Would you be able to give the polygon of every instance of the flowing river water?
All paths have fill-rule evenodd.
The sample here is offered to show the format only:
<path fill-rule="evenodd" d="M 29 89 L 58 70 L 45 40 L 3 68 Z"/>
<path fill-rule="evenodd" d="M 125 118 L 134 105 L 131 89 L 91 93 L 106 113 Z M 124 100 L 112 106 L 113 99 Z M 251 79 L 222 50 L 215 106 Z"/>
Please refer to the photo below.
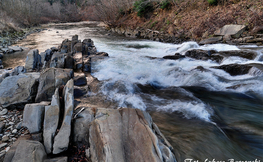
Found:
<path fill-rule="evenodd" d="M 75 34 L 79 35 L 79 39 L 91 38 L 94 42 L 99 52 L 108 52 L 109 58 L 92 63 L 92 75 L 96 77 L 103 82 L 101 91 L 108 99 L 118 103 L 119 107 L 130 107 L 148 111 L 151 115 L 154 121 L 168 140 L 173 146 L 175 155 L 178 162 L 203 161 L 209 162 L 226 161 L 252 161 L 259 160 L 263 161 L 263 74 L 259 71 L 251 71 L 247 75 L 232 76 L 222 70 L 210 68 L 212 66 L 219 66 L 218 62 L 195 60 L 188 58 L 177 60 L 165 60 L 161 58 L 166 55 L 172 55 L 176 53 L 184 54 L 188 49 L 197 49 L 223 51 L 249 49 L 257 52 L 258 56 L 253 61 L 238 57 L 229 57 L 220 64 L 240 63 L 238 64 L 256 63 L 263 64 L 258 60 L 263 53 L 263 47 L 259 47 L 255 45 L 245 46 L 238 46 L 223 44 L 219 44 L 199 46 L 196 42 L 186 42 L 182 44 L 172 44 L 129 38 L 109 33 L 102 28 L 98 22 L 82 22 L 78 23 L 52 24 L 42 26 L 47 29 L 30 35 L 25 39 L 17 44 L 26 47 L 30 49 L 37 48 L 41 53 L 50 47 L 57 46 L 65 39 L 69 39 Z M 4 62 L 4 66 L 13 68 L 24 63 L 27 51 L 21 53 L 17 53 L 9 56 L 5 55 Z M 201 65 L 205 70 L 197 69 Z"/>

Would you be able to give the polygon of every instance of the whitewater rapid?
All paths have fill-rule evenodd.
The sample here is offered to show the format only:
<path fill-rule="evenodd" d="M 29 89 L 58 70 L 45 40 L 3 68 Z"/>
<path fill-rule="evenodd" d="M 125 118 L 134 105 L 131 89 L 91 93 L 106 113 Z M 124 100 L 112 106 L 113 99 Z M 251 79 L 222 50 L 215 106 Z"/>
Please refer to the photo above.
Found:
<path fill-rule="evenodd" d="M 204 87 L 212 91 L 229 91 L 245 93 L 249 91 L 253 91 L 263 95 L 262 74 L 252 75 L 253 72 L 245 75 L 233 76 L 222 70 L 211 68 L 213 66 L 219 66 L 219 64 L 210 60 L 206 61 L 196 60 L 190 58 L 186 58 L 178 60 L 170 60 L 162 59 L 163 56 L 170 55 L 177 53 L 184 55 L 186 51 L 192 49 L 213 50 L 220 51 L 243 50 L 236 46 L 225 44 L 217 44 L 200 46 L 195 42 L 186 42 L 182 44 L 172 44 L 157 42 L 142 40 L 144 41 L 112 41 L 100 43 L 99 41 L 95 44 L 99 51 L 104 51 L 108 53 L 110 57 L 93 65 L 93 75 L 103 82 L 102 92 L 111 99 L 118 102 L 120 107 L 132 107 L 144 110 L 150 110 L 154 106 L 156 110 L 172 112 L 175 111 L 183 113 L 185 117 L 189 118 L 196 117 L 208 121 L 213 113 L 210 107 L 195 97 L 189 92 L 181 92 L 192 97 L 192 101 L 186 101 L 178 99 L 165 99 L 160 96 L 151 95 L 151 100 L 146 100 L 143 94 L 135 90 L 138 89 L 137 84 L 147 85 L 148 84 L 157 87 L 165 88 L 170 87 L 195 86 Z M 240 64 L 255 63 L 263 63 L 257 60 L 262 53 L 262 48 L 257 50 L 258 55 L 255 60 L 250 60 L 239 57 L 229 57 L 223 60 L 220 65 L 231 64 L 236 63 Z M 199 66 L 204 67 L 207 71 L 195 70 Z M 243 85 L 235 89 L 229 89 L 230 86 Z M 244 46 L 241 48 L 252 48 L 256 46 Z M 153 106 L 150 102 L 156 103 Z"/>

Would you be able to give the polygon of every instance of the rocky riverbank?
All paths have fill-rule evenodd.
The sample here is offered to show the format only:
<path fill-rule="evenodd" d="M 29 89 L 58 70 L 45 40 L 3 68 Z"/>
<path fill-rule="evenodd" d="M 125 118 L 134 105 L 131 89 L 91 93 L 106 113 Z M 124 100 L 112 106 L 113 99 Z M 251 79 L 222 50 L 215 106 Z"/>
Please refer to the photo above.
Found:
<path fill-rule="evenodd" d="M 71 40 L 65 39 L 58 48 L 53 47 L 41 53 L 36 49 L 32 50 L 28 53 L 25 62 L 25 66 L 19 66 L 13 69 L 5 69 L 1 70 L 0 86 L 1 123 L 0 121 L 1 130 L 0 153 L 1 159 L 6 162 L 13 161 L 120 161 L 175 161 L 174 151 L 172 147 L 159 130 L 148 113 L 137 109 L 123 108 L 117 108 L 116 104 L 109 101 L 98 91 L 100 83 L 97 79 L 90 75 L 92 62 L 102 59 L 107 59 L 108 54 L 103 52 L 98 52 L 91 39 L 79 40 L 76 34 Z"/>
<path fill-rule="evenodd" d="M 225 43 L 238 45 L 247 44 L 251 44 L 251 43 L 259 45 L 263 45 L 263 27 L 261 26 L 256 26 L 250 33 L 249 31 L 248 33 L 247 26 L 243 25 L 233 25 L 229 24 L 231 25 L 226 25 L 220 29 L 214 32 L 214 34 L 212 37 L 203 39 L 198 43 L 202 45 L 206 44 Z M 197 41 L 191 38 L 187 37 L 186 37 L 182 34 L 177 35 L 162 31 L 157 31 L 149 29 L 140 28 L 132 29 L 128 27 L 114 27 L 109 29 L 110 32 L 118 33 L 119 34 L 124 35 L 127 37 L 132 37 L 136 38 L 147 39 L 155 41 L 178 44 L 187 41 Z"/>

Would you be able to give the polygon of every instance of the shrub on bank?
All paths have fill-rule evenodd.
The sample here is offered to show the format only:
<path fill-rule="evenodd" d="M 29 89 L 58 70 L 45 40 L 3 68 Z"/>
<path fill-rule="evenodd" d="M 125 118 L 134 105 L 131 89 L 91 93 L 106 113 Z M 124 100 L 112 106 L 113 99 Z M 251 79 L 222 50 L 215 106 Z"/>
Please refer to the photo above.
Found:
<path fill-rule="evenodd" d="M 134 2 L 134 10 L 136 11 L 138 16 L 141 17 L 145 16 L 145 14 L 153 10 L 153 6 L 152 3 L 147 0 L 138 0 Z"/>

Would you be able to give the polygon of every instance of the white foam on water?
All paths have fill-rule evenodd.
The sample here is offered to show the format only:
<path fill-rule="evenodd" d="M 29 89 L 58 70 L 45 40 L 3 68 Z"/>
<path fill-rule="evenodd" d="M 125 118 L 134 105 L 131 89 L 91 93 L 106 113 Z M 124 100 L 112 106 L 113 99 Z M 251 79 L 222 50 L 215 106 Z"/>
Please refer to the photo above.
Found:
<path fill-rule="evenodd" d="M 219 64 L 210 60 L 205 61 L 188 58 L 177 60 L 151 59 L 144 56 L 147 56 L 161 58 L 167 55 L 173 55 L 176 53 L 184 54 L 188 50 L 192 49 L 213 50 L 219 51 L 240 50 L 238 47 L 232 45 L 222 44 L 217 44 L 200 46 L 195 42 L 184 42 L 186 43 L 176 45 L 150 41 L 124 41 L 118 42 L 110 41 L 107 43 L 103 42 L 99 42 L 96 45 L 99 51 L 104 51 L 108 53 L 110 57 L 97 64 L 93 67 L 97 71 L 92 75 L 105 82 L 104 87 L 108 87 L 110 85 L 120 81 L 125 83 L 126 89 L 125 93 L 119 92 L 119 88 L 112 89 L 104 88 L 103 93 L 113 100 L 117 101 L 120 107 L 128 106 L 144 110 L 147 109 L 147 104 L 139 94 L 134 93 L 134 85 L 138 83 L 143 85 L 147 84 L 156 85 L 161 87 L 182 86 L 201 86 L 216 91 L 226 91 L 245 92 L 263 83 L 259 80 L 253 83 L 255 75 L 250 74 L 237 76 L 232 76 L 223 70 L 210 68 L 214 66 L 220 66 Z M 177 111 L 182 112 L 187 118 L 196 117 L 208 121 L 212 112 L 207 111 L 207 106 L 200 101 L 185 102 L 178 100 L 173 100 L 164 105 L 157 105 L 159 110 L 168 111 Z M 224 60 L 222 64 L 231 64 L 236 63 L 241 64 L 254 63 L 258 61 L 244 59 L 239 57 L 229 57 Z M 203 66 L 204 70 L 195 69 L 199 66 Z M 237 86 L 237 89 L 228 89 L 232 86 Z"/>

